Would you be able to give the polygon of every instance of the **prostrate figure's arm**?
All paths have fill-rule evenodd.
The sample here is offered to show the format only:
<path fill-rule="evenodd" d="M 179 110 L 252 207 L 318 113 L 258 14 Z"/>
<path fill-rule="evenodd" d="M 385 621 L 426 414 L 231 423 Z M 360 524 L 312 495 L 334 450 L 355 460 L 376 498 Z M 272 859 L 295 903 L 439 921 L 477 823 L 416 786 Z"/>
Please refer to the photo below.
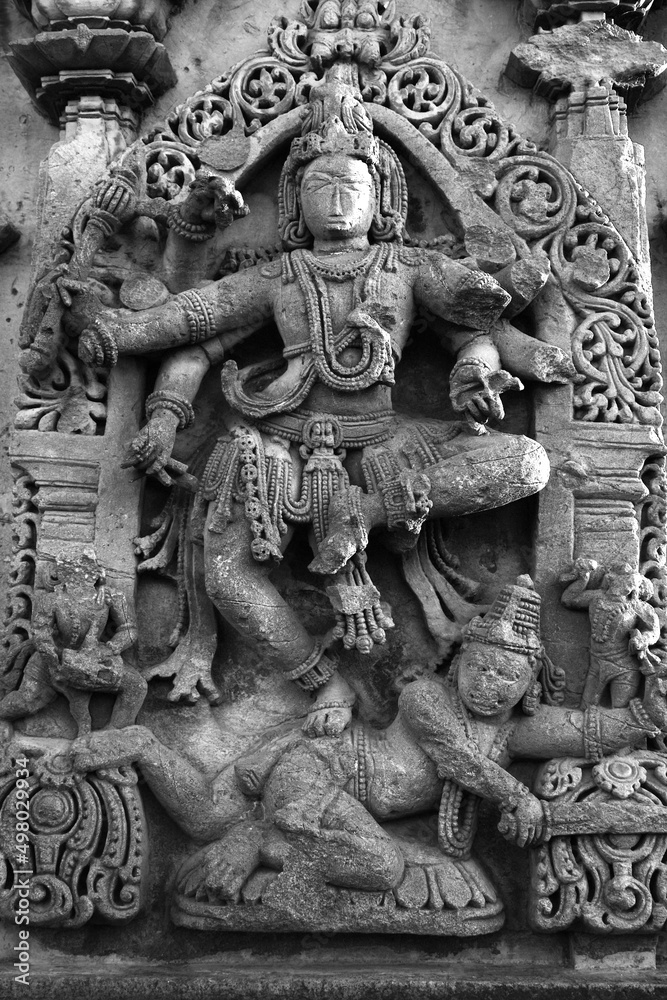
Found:
<path fill-rule="evenodd" d="M 646 678 L 644 701 L 634 698 L 627 708 L 607 709 L 592 706 L 583 711 L 543 706 L 534 716 L 522 718 L 516 726 L 508 747 L 513 758 L 545 758 L 573 756 L 594 760 L 629 746 L 640 746 L 647 737 L 655 737 L 667 729 L 667 713 L 665 709 L 665 679 L 653 675 Z"/>
<path fill-rule="evenodd" d="M 405 688 L 399 699 L 399 711 L 405 723 L 422 749 L 435 762 L 439 777 L 452 779 L 464 788 L 497 805 L 503 814 L 499 830 L 508 838 L 523 846 L 538 838 L 542 830 L 543 814 L 541 805 L 524 784 L 495 762 L 489 759 L 467 736 L 451 707 L 447 692 L 436 682 L 426 680 L 414 682 Z"/>

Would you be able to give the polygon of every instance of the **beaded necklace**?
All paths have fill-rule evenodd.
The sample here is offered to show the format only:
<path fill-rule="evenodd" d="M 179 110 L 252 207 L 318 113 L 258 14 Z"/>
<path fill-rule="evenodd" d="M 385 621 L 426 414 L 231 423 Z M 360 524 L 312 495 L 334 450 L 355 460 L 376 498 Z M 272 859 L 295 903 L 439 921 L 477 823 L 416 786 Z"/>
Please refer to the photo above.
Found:
<path fill-rule="evenodd" d="M 380 383 L 393 384 L 393 355 L 390 335 L 374 319 L 375 306 L 381 301 L 381 280 L 384 269 L 393 270 L 393 247 L 389 244 L 380 244 L 359 261 L 332 263 L 305 250 L 294 251 L 291 255 L 291 263 L 305 301 L 308 318 L 310 346 L 319 380 L 333 390 L 355 392 Z M 351 312 L 345 325 L 338 335 L 334 336 L 327 281 L 345 282 L 356 278 L 365 274 L 364 284 L 359 294 L 359 305 Z M 348 367 L 339 360 L 341 353 L 350 345 L 360 345 L 361 357 L 356 365 Z"/>

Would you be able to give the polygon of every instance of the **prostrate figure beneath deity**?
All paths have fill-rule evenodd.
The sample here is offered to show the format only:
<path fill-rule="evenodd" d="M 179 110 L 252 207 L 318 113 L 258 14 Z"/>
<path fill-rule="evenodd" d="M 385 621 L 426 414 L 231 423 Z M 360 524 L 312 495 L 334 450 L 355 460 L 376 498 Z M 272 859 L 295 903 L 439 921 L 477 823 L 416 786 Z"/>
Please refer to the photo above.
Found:
<path fill-rule="evenodd" d="M 207 595 L 222 616 L 302 688 L 318 692 L 306 727 L 312 735 L 337 734 L 350 722 L 354 693 L 340 675 L 324 641 L 311 636 L 268 577 L 271 561 L 280 560 L 297 525 L 308 525 L 314 556 L 310 569 L 323 575 L 338 621 L 332 636 L 363 652 L 384 641 L 392 620 L 365 568 L 365 551 L 370 531 L 382 529 L 389 544 L 399 551 L 416 543 L 424 518 L 451 517 L 502 506 L 541 490 L 548 480 L 548 461 L 542 446 L 526 437 L 484 431 L 487 421 L 504 417 L 500 392 L 523 386 L 504 370 L 490 332 L 512 297 L 485 272 L 454 261 L 438 251 L 403 245 L 408 190 L 396 153 L 373 135 L 371 118 L 352 88 L 331 80 L 314 91 L 302 135 L 294 140 L 282 173 L 280 195 L 281 259 L 230 275 L 204 287 L 183 291 L 157 307 L 135 311 L 103 307 L 85 284 L 66 277 L 60 283 L 75 328 L 82 331 L 79 354 L 91 364 L 113 363 L 119 354 L 148 354 L 169 349 L 146 405 L 148 423 L 131 446 L 132 462 L 167 484 L 184 468 L 171 458 L 176 432 L 194 420 L 192 404 L 207 369 L 221 361 L 227 348 L 274 319 L 284 343 L 282 366 L 254 365 L 240 372 L 231 360 L 222 369 L 222 390 L 235 415 L 213 449 L 194 506 L 191 530 L 193 546 L 203 543 Z M 391 393 L 397 365 L 420 307 L 447 322 L 449 348 L 457 355 L 450 379 L 450 398 L 462 422 L 423 420 L 393 412 Z M 552 378 L 563 382 L 562 357 Z"/>
<path fill-rule="evenodd" d="M 150 730 L 135 725 L 120 733 L 98 733 L 72 746 L 78 766 L 89 769 L 134 761 L 165 808 L 192 837 L 209 845 L 187 859 L 178 880 L 179 892 L 207 904 L 239 899 L 245 883 L 260 866 L 279 871 L 289 862 L 291 872 L 315 866 L 323 884 L 374 892 L 395 890 L 399 900 L 407 865 L 415 868 L 410 846 L 392 832 L 391 821 L 438 812 L 438 841 L 426 864 L 447 899 L 446 879 L 457 877 L 460 862 L 484 893 L 489 880 L 472 856 L 479 800 L 495 803 L 501 814 L 499 829 L 509 840 L 526 847 L 549 835 L 543 803 L 506 769 L 513 760 L 570 756 L 595 762 L 623 747 L 638 746 L 667 728 L 664 679 L 655 674 L 646 678 L 644 694 L 624 708 L 576 710 L 555 706 L 564 677 L 545 657 L 540 638 L 540 599 L 527 576 L 504 588 L 485 616 L 473 619 L 464 631 L 464 643 L 447 676 L 416 681 L 404 688 L 395 720 L 383 731 L 356 722 L 338 737 L 309 739 L 292 727 L 222 770 L 214 781 L 199 773 L 188 760 L 161 744 Z M 261 800 L 261 810 L 250 808 L 252 798 Z"/>

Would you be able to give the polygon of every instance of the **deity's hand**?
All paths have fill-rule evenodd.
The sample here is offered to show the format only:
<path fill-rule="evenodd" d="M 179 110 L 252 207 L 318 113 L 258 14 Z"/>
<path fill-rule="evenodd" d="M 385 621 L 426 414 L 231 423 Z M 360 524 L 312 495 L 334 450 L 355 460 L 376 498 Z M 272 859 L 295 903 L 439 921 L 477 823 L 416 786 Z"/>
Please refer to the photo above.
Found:
<path fill-rule="evenodd" d="M 174 482 L 167 472 L 167 468 L 179 475 L 187 472 L 187 466 L 171 458 L 178 426 L 178 417 L 169 411 L 156 410 L 146 425 L 132 441 L 128 449 L 129 457 L 122 467 L 135 467 L 155 476 L 163 485 L 173 486 Z"/>
<path fill-rule="evenodd" d="M 543 830 L 545 817 L 541 801 L 526 790 L 519 795 L 518 800 L 502 810 L 502 815 L 498 827 L 499 832 L 508 840 L 515 843 L 521 847 L 529 846 L 541 837 Z"/>
<path fill-rule="evenodd" d="M 98 182 L 94 197 L 95 208 L 110 214 L 122 225 L 130 221 L 137 213 L 137 179 L 130 171 L 116 171 L 111 177 L 105 178 Z"/>
<path fill-rule="evenodd" d="M 118 360 L 118 348 L 111 332 L 105 328 L 104 317 L 112 311 L 104 305 L 96 290 L 104 287 L 95 281 L 83 281 L 66 273 L 55 281 L 62 301 L 66 309 L 63 319 L 64 326 L 68 333 L 79 336 L 79 356 L 83 363 L 92 367 L 112 368 Z"/>
<path fill-rule="evenodd" d="M 236 190 L 232 181 L 203 170 L 198 171 L 195 179 L 191 184 L 186 199 L 180 206 L 180 216 L 185 223 L 199 225 L 208 223 L 224 230 L 236 219 L 246 216 L 249 212 L 241 194 Z"/>
<path fill-rule="evenodd" d="M 504 417 L 504 409 L 500 396 L 504 391 L 524 389 L 521 381 L 504 370 L 492 371 L 483 360 L 473 357 L 464 357 L 457 362 L 452 371 L 450 378 L 450 397 L 454 411 L 464 414 L 473 431 L 478 434 L 484 433 L 484 425 L 491 419 L 501 421 Z"/>

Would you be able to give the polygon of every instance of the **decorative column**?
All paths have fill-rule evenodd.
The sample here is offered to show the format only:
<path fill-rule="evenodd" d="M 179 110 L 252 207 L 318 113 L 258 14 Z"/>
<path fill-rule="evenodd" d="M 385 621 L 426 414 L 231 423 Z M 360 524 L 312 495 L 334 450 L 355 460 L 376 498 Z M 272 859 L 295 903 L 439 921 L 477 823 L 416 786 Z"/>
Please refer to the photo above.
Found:
<path fill-rule="evenodd" d="M 32 274 L 33 291 L 21 329 L 22 347 L 32 344 L 39 317 L 51 309 L 54 329 L 59 325 L 53 283 L 54 248 L 60 246 L 60 268 L 67 267 L 71 246 L 66 228 L 108 164 L 134 140 L 141 112 L 177 81 L 162 40 L 167 30 L 164 0 L 16 0 L 20 11 L 39 29 L 34 37 L 11 42 L 10 62 L 41 114 L 60 127 L 60 138 L 51 149 L 42 169 L 40 211 Z M 130 439 L 140 423 L 143 377 L 140 365 L 125 362 L 108 380 L 72 356 L 63 342 L 48 357 L 37 350 L 24 350 L 20 363 L 23 370 L 13 454 L 23 474 L 33 474 L 29 455 L 44 452 L 43 434 L 36 449 L 33 432 L 50 432 L 54 468 L 61 468 L 63 483 L 71 479 L 78 461 L 96 463 L 100 495 L 96 512 L 95 549 L 111 581 L 130 593 L 134 580 L 133 525 L 138 527 L 139 485 L 115 482 L 113 490 L 104 487 L 122 459 L 122 442 Z M 115 224 L 99 210 L 97 222 L 102 226 Z"/>
<path fill-rule="evenodd" d="M 17 677 L 39 654 L 35 623 L 47 616 L 55 579 L 64 584 L 72 565 L 84 557 L 97 568 L 114 602 L 128 609 L 131 628 L 136 573 L 132 537 L 138 533 L 142 484 L 117 474 L 128 442 L 141 423 L 144 378 L 142 364 L 124 360 L 111 375 L 82 363 L 70 349 L 55 279 L 69 268 L 73 245 L 72 231 L 87 221 L 91 268 L 101 241 L 121 226 L 95 185 L 113 159 L 135 140 L 141 112 L 177 81 L 162 40 L 167 30 L 162 0 L 16 0 L 20 11 L 38 27 L 36 36 L 11 43 L 10 62 L 39 111 L 61 130 L 42 167 L 39 215 L 31 275 L 31 292 L 21 327 L 20 390 L 11 454 L 16 479 L 14 553 L 0 681 L 10 691 Z M 93 916 L 112 923 L 134 918 L 140 905 L 145 874 L 145 824 L 134 772 L 130 767 L 109 778 L 77 774 L 55 746 L 54 756 L 40 765 L 28 752 L 30 777 L 24 800 L 29 811 L 30 847 L 18 858 L 9 842 L 1 846 L 15 869 L 29 869 L 33 922 L 62 927 L 79 927 Z M 15 774 L 0 774 L 0 814 L 7 816 L 16 806 Z M 15 903 L 13 887 L 0 893 L 0 912 L 11 917 Z M 127 648 L 122 654 L 131 665 L 134 651 Z"/>
<path fill-rule="evenodd" d="M 573 560 L 593 560 L 605 568 L 627 563 L 653 583 L 652 605 L 665 609 L 665 450 L 660 431 L 659 375 L 647 392 L 636 393 L 644 363 L 637 346 L 637 330 L 643 324 L 647 339 L 646 359 L 659 370 L 659 346 L 651 315 L 652 296 L 645 205 L 643 149 L 628 136 L 627 110 L 652 96 L 667 83 L 667 50 L 635 34 L 653 5 L 652 0 L 570 0 L 564 3 L 526 0 L 524 11 L 539 32 L 513 50 L 505 73 L 513 80 L 552 102 L 550 150 L 600 205 L 599 217 L 577 227 L 560 252 L 562 287 L 547 289 L 536 310 L 540 334 L 572 352 L 579 375 L 578 384 L 548 394 L 537 390 L 534 432 L 552 456 L 552 479 L 540 499 L 540 524 L 559 525 L 558 532 L 539 532 L 536 579 L 545 596 L 543 626 L 546 645 L 556 662 L 582 664 L 580 679 L 585 677 L 592 626 L 588 616 L 561 606 L 561 572 Z M 552 836 L 531 857 L 530 923 L 540 930 L 573 928 L 569 938 L 572 961 L 576 969 L 613 969 L 619 952 L 636 967 L 655 968 L 655 932 L 661 925 L 665 899 L 653 876 L 664 864 L 667 824 L 664 789 L 659 777 L 663 754 L 638 750 L 594 763 L 577 759 L 551 761 L 540 769 L 532 789 L 544 802 Z M 590 934 L 614 935 L 605 948 L 591 945 Z M 604 376 L 600 379 L 594 368 L 604 355 Z M 610 299 L 621 292 L 617 310 L 609 310 Z M 582 694 L 578 689 L 569 693 L 573 702 Z M 631 252 L 622 251 L 618 233 Z"/>
<path fill-rule="evenodd" d="M 545 602 L 545 636 L 558 662 L 572 662 L 588 644 L 588 624 L 582 616 L 561 607 L 559 573 L 571 560 L 585 556 L 606 565 L 626 561 L 646 571 L 650 560 L 645 550 L 641 511 L 647 492 L 647 469 L 665 453 L 659 430 L 659 383 L 636 408 L 631 381 L 637 321 L 647 327 L 653 364 L 659 362 L 657 336 L 652 324 L 650 267 L 644 200 L 644 151 L 628 136 L 627 109 L 649 98 L 667 83 L 667 50 L 658 42 L 647 42 L 635 33 L 653 4 L 651 0 L 571 0 L 562 4 L 543 0 L 527 0 L 523 10 L 539 31 L 512 51 L 505 73 L 518 84 L 529 87 L 552 103 L 549 152 L 567 167 L 600 206 L 599 219 L 577 227 L 578 232 L 561 251 L 562 288 L 548 287 L 536 308 L 539 332 L 575 355 L 579 372 L 590 369 L 591 379 L 580 373 L 578 384 L 548 393 L 536 391 L 536 435 L 553 457 L 551 482 L 540 498 L 540 522 L 561 525 L 558 534 L 541 534 L 537 554 L 537 575 L 542 592 L 551 598 Z M 614 315 L 605 313 L 604 305 L 618 290 L 618 282 L 633 277 L 641 292 L 634 291 Z M 607 357 L 608 382 L 616 391 L 596 382 L 593 364 L 601 352 Z M 612 371 L 615 356 L 621 359 L 628 382 Z M 622 251 L 614 229 L 633 254 Z M 651 564 L 650 576 L 664 572 Z"/>

